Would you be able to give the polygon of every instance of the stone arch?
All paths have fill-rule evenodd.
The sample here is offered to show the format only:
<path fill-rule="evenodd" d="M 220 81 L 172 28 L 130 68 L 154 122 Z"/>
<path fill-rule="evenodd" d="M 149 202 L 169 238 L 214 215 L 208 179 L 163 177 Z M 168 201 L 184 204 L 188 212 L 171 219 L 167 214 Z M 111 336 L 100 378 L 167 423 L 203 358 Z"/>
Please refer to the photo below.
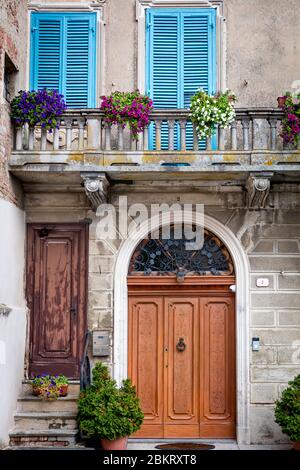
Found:
<path fill-rule="evenodd" d="M 236 280 L 236 374 L 237 396 L 237 441 L 241 444 L 248 444 L 250 440 L 249 419 L 249 266 L 247 257 L 240 242 L 229 228 L 210 216 L 204 215 L 204 227 L 213 233 L 223 241 L 230 253 L 234 264 Z M 119 249 L 115 265 L 114 278 L 114 329 L 113 352 L 113 374 L 118 383 L 127 376 L 128 317 L 128 301 L 127 276 L 130 260 L 139 242 L 148 236 L 150 226 L 152 230 L 158 229 L 162 226 L 168 224 L 171 216 L 174 223 L 182 222 L 182 212 L 172 212 L 172 214 L 164 213 L 160 216 L 155 216 L 141 224 L 139 231 L 129 235 L 127 239 L 122 242 Z M 185 223 L 196 224 L 195 212 L 185 212 Z"/>

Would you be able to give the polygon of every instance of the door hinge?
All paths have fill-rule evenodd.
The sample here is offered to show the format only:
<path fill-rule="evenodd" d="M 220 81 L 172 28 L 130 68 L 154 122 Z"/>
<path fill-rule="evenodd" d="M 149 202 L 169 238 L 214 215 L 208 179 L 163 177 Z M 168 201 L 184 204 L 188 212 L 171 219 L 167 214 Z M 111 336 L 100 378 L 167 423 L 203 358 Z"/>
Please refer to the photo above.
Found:
<path fill-rule="evenodd" d="M 151 21 L 150 19 L 147 23 L 146 29 L 149 30 L 153 25 L 152 19 Z"/>

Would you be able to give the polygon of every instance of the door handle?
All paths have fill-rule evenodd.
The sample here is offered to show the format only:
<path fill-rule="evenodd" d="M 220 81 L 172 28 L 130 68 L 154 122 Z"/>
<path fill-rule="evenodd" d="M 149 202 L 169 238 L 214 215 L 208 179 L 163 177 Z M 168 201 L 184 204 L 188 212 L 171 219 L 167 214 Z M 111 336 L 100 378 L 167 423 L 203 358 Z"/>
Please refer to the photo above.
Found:
<path fill-rule="evenodd" d="M 184 338 L 179 338 L 177 345 L 176 343 L 176 349 L 179 351 L 177 352 L 182 352 L 186 349 L 186 345 L 184 341 Z"/>

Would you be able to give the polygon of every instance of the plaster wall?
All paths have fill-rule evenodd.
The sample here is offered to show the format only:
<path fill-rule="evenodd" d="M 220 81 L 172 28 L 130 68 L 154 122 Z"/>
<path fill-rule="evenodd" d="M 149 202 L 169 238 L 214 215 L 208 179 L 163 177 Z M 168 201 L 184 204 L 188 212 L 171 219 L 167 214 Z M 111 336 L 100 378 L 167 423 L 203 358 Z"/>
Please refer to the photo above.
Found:
<path fill-rule="evenodd" d="M 8 443 L 8 432 L 13 426 L 13 417 L 24 371 L 24 358 L 26 334 L 26 307 L 24 299 L 24 265 L 25 233 L 24 212 L 8 201 L 0 199 L 0 209 L 1 219 L 6 222 L 1 226 L 0 235 L 0 305 L 0 350 L 0 387 L 2 391 L 1 395 L 0 418 L 0 448 Z"/>

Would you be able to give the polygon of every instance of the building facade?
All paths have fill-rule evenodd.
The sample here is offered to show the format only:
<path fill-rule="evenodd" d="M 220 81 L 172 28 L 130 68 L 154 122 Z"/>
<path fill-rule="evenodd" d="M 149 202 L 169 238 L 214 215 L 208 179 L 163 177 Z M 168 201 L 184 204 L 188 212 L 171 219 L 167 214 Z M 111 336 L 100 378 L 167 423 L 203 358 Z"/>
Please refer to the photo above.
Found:
<path fill-rule="evenodd" d="M 7 387 L 6 406 L 1 407 L 1 445 L 18 443 L 70 443 L 77 430 L 56 415 L 55 403 L 46 418 L 34 406 L 24 409 L 26 380 L 38 373 L 63 373 L 71 378 L 75 390 L 88 356 L 91 364 L 100 359 L 108 363 L 118 382 L 129 375 L 137 386 L 145 415 L 144 425 L 137 438 L 230 438 L 242 443 L 278 443 L 287 441 L 274 420 L 274 403 L 289 380 L 300 372 L 300 253 L 299 248 L 300 226 L 300 149 L 283 146 L 280 131 L 281 112 L 277 107 L 277 97 L 300 86 L 298 71 L 300 13 L 295 0 L 290 0 L 284 8 L 281 1 L 203 0 L 116 0 L 72 1 L 2 2 L 1 7 L 1 133 L 1 249 L 0 375 Z M 50 134 L 38 128 L 10 130 L 9 99 L 20 89 L 57 88 L 66 98 L 68 107 L 59 129 Z M 238 96 L 236 120 L 227 132 L 220 130 L 213 142 L 198 142 L 188 118 L 189 97 L 201 86 L 211 93 L 229 88 Z M 129 91 L 137 89 L 150 95 L 154 102 L 150 128 L 135 143 L 126 129 L 106 126 L 99 108 L 101 97 L 116 90 Z M 203 248 L 187 251 L 185 241 L 174 238 L 173 228 L 182 225 L 181 207 L 185 205 L 185 224 L 204 228 Z M 109 222 L 119 219 L 117 235 L 106 240 L 101 231 L 99 205 L 109 203 Z M 161 232 L 171 222 L 171 233 L 165 238 Z M 259 350 L 252 351 L 253 338 L 259 338 Z M 203 220 L 197 219 L 196 206 L 204 210 Z M 157 240 L 149 239 L 150 230 L 157 230 Z M 163 203 L 161 217 L 155 211 Z"/>

